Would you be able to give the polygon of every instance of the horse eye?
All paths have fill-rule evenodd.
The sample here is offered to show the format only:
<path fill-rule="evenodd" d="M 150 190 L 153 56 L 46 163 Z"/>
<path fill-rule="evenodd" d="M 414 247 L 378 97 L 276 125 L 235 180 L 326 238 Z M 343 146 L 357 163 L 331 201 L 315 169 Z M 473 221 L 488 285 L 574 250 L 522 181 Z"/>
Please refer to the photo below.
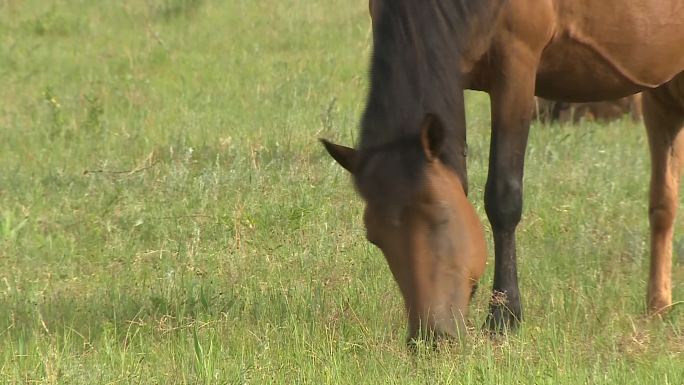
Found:
<path fill-rule="evenodd" d="M 443 226 L 449 223 L 451 217 L 448 204 L 442 201 L 435 202 L 431 201 L 428 203 L 424 203 L 419 206 L 429 224 L 434 228 Z"/>
<path fill-rule="evenodd" d="M 428 216 L 428 220 L 434 228 L 445 226 L 449 223 L 451 218 L 446 209 L 441 208 L 437 209 L 429 210 L 431 211 Z"/>
<path fill-rule="evenodd" d="M 448 224 L 450 221 L 450 217 L 446 215 L 445 215 L 435 218 L 435 222 L 434 222 L 436 226 L 442 226 Z"/>

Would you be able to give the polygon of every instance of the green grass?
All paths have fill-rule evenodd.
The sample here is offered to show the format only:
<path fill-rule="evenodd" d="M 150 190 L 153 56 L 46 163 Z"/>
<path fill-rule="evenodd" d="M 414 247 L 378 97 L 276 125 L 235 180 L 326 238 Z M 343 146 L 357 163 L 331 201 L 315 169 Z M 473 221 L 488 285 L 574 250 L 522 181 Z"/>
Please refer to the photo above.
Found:
<path fill-rule="evenodd" d="M 400 296 L 381 254 L 364 240 L 360 204 L 346 175 L 315 143 L 318 136 L 353 144 L 365 94 L 370 26 L 365 1 L 132 0 L 117 2 L 0 0 L 0 382 L 11 384 L 323 384 L 684 384 L 684 307 L 678 306 L 662 321 L 644 317 L 645 283 L 648 263 L 646 201 L 649 165 L 644 129 L 628 121 L 599 125 L 532 127 L 527 159 L 524 219 L 519 228 L 520 279 L 526 320 L 520 332 L 493 340 L 475 330 L 465 344 L 411 355 L 404 346 L 405 323 Z M 486 95 L 470 93 L 468 99 L 471 199 L 484 220 L 483 198 L 488 142 L 488 109 Z M 471 323 L 481 325 L 487 310 L 493 256 L 471 309 Z M 675 235 L 674 300 L 684 301 L 684 234 Z"/>

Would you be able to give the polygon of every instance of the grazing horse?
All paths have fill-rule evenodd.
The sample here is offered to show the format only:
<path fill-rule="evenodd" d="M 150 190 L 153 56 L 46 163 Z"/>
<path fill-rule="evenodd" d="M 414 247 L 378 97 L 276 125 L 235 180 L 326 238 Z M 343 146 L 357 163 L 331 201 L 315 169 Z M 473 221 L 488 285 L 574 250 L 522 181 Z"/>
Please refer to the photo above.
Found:
<path fill-rule="evenodd" d="M 629 114 L 633 121 L 637 122 L 642 120 L 641 97 L 641 93 L 618 99 L 596 102 L 580 103 L 573 103 L 554 101 L 541 98 L 536 98 L 536 102 L 534 118 L 546 122 L 577 123 L 583 119 L 607 122 L 608 121 L 619 119 Z"/>
<path fill-rule="evenodd" d="M 516 326 L 522 316 L 517 276 L 516 229 L 522 214 L 523 166 L 535 95 L 550 99 L 580 102 L 607 100 L 643 92 L 643 110 L 652 160 L 649 211 L 651 233 L 650 266 L 646 300 L 649 313 L 659 313 L 671 307 L 671 268 L 673 227 L 677 208 L 680 170 L 684 156 L 684 6 L 684 0 L 372 0 L 373 47 L 370 87 L 356 150 L 328 145 L 331 155 L 352 171 L 355 184 L 367 204 L 365 218 L 367 230 L 382 228 L 378 241 L 387 259 L 403 259 L 407 269 L 433 269 L 440 244 L 450 242 L 451 233 L 425 223 L 421 226 L 409 224 L 418 213 L 424 187 L 415 181 L 435 179 L 421 154 L 408 150 L 422 132 L 426 114 L 439 125 L 440 151 L 430 152 L 443 166 L 442 183 L 449 184 L 455 175 L 467 195 L 466 136 L 463 89 L 476 89 L 490 94 L 492 118 L 489 169 L 485 190 L 485 209 L 493 232 L 495 255 L 493 291 L 486 325 L 493 330 Z M 443 211 L 452 213 L 446 223 L 463 221 L 451 200 L 443 200 Z M 383 209 L 374 209 L 376 198 Z M 423 318 L 429 327 L 440 327 Z"/>

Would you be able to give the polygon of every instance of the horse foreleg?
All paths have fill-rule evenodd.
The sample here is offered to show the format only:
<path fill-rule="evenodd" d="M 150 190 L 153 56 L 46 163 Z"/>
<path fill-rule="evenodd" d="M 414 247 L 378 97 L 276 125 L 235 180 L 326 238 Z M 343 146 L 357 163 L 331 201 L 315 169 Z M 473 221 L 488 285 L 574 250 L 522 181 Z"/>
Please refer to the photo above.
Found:
<path fill-rule="evenodd" d="M 659 313 L 669 308 L 672 302 L 671 270 L 672 262 L 672 240 L 678 202 L 678 195 L 681 167 L 684 160 L 684 136 L 681 131 L 684 126 L 684 94 L 678 95 L 677 81 L 684 91 L 684 73 L 667 84 L 643 94 L 643 108 L 644 120 L 647 128 L 651 157 L 651 171 L 649 217 L 651 235 L 650 254 L 650 270 L 647 289 L 647 308 L 649 313 Z"/>
<path fill-rule="evenodd" d="M 516 236 L 516 228 L 521 218 L 522 208 L 522 183 L 525 153 L 530 123 L 534 109 L 534 91 L 536 62 L 533 56 L 518 56 L 503 59 L 503 67 L 490 90 L 492 114 L 492 132 L 488 176 L 485 192 L 485 207 L 493 232 L 495 251 L 495 266 L 492 298 L 486 326 L 493 330 L 516 326 L 521 319 L 522 315 L 517 275 Z"/>

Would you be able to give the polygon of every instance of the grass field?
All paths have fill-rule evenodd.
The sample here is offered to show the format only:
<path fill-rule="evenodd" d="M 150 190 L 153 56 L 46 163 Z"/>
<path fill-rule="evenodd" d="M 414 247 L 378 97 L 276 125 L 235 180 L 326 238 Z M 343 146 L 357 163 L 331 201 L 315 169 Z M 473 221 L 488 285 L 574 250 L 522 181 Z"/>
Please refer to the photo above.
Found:
<path fill-rule="evenodd" d="M 465 344 L 411 355 L 404 346 L 405 321 L 400 297 L 381 253 L 364 241 L 361 207 L 347 176 L 315 142 L 321 135 L 346 144 L 353 143 L 365 93 L 370 31 L 366 1 L 136 0 L 90 2 L 83 0 L 0 0 L 0 384 L 34 384 L 684 384 L 684 305 L 677 306 L 661 321 L 643 316 L 648 259 L 646 202 L 649 164 L 644 129 L 628 120 L 604 125 L 533 126 L 527 158 L 524 218 L 519 229 L 519 269 L 526 321 L 518 333 L 492 340 L 479 330 L 485 316 L 493 272 L 493 255 L 471 309 L 472 332 Z M 485 221 L 482 201 L 489 139 L 487 97 L 482 94 L 468 93 L 471 199 Z M 684 231 L 675 235 L 674 300 L 684 301 Z"/>

